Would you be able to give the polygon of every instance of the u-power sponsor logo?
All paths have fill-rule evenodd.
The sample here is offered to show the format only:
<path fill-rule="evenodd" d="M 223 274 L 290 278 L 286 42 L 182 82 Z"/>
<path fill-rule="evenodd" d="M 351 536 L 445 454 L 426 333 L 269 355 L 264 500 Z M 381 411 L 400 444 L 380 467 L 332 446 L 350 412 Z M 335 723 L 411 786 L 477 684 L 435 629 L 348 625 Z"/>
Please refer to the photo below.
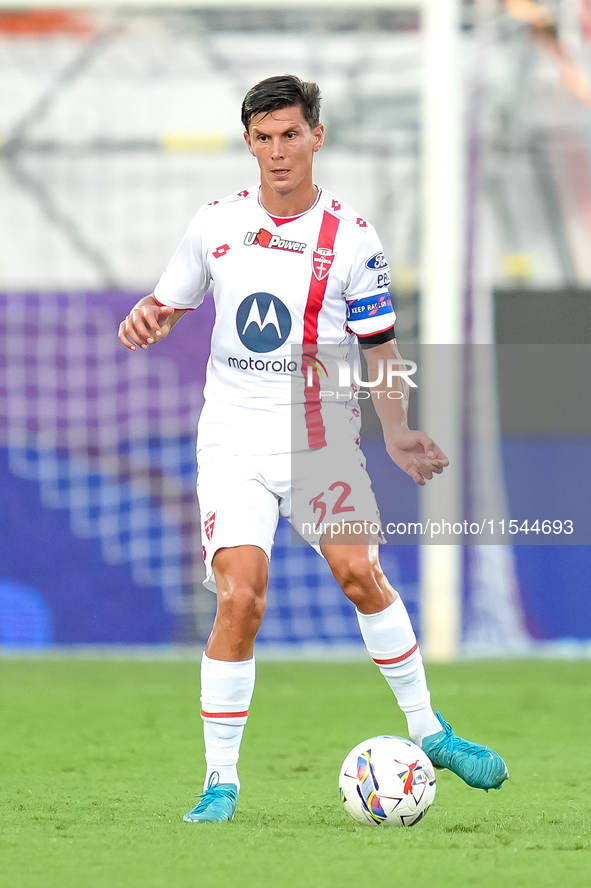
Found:
<path fill-rule="evenodd" d="M 245 246 L 257 245 L 266 248 L 292 252 L 299 253 L 303 253 L 307 245 L 306 243 L 288 240 L 281 237 L 262 228 L 257 232 L 247 232 L 244 241 Z"/>

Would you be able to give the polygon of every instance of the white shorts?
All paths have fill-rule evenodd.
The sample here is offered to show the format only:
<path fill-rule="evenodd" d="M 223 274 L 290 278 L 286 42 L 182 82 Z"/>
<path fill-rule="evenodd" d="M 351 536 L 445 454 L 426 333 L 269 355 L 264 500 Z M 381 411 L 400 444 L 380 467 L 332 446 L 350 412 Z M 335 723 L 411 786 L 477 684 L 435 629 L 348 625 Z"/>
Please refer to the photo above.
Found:
<path fill-rule="evenodd" d="M 206 459 L 200 460 L 197 487 L 201 518 L 201 531 L 206 572 L 205 587 L 216 591 L 211 561 L 219 548 L 253 545 L 260 547 L 270 560 L 275 533 L 280 514 L 287 519 L 299 536 L 294 541 L 307 542 L 320 553 L 320 539 L 326 532 L 330 542 L 338 543 L 342 525 L 353 534 L 369 534 L 383 541 L 379 513 L 362 452 L 354 443 L 335 449 L 328 447 L 312 451 L 256 456 L 238 456 L 216 448 L 208 449 Z"/>

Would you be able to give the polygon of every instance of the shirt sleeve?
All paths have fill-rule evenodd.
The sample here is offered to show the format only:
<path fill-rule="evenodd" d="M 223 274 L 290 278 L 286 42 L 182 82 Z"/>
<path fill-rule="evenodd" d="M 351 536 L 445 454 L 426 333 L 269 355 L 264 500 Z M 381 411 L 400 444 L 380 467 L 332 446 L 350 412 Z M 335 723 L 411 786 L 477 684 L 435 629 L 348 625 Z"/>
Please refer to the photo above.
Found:
<path fill-rule="evenodd" d="M 359 343 L 362 349 L 366 350 L 393 340 L 396 338 L 394 325 L 386 330 L 380 332 L 358 337 Z"/>
<path fill-rule="evenodd" d="M 347 326 L 360 337 L 381 332 L 394 326 L 396 318 L 388 288 L 390 284 L 390 273 L 388 264 L 375 229 L 368 224 L 357 246 L 352 264 L 349 282 L 344 293 L 347 304 Z"/>
<path fill-rule="evenodd" d="M 160 304 L 178 309 L 195 309 L 202 303 L 210 284 L 210 276 L 204 252 L 202 240 L 203 210 L 200 210 L 192 220 L 182 240 L 167 266 L 154 290 L 154 296 Z"/>

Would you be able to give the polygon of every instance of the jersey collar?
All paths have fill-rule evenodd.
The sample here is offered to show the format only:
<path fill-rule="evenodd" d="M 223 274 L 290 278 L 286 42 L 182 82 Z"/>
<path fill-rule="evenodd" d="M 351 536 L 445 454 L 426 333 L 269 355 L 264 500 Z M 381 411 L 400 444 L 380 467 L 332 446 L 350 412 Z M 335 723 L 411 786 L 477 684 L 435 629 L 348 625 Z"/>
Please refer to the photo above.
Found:
<path fill-rule="evenodd" d="M 260 207 L 273 221 L 278 226 L 294 221 L 310 213 L 318 205 L 323 190 L 318 186 L 316 186 L 317 190 L 317 195 L 313 204 L 304 212 L 296 215 L 287 217 L 275 216 L 269 213 L 262 204 L 261 197 L 261 185 L 259 187 L 257 199 Z"/>

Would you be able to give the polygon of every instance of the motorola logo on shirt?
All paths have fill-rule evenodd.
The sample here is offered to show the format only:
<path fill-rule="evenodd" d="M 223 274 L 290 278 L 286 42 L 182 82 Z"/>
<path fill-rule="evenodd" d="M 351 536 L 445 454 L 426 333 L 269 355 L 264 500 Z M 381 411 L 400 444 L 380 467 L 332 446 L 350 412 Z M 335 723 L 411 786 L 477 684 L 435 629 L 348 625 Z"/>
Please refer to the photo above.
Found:
<path fill-rule="evenodd" d="M 236 323 L 237 331 L 242 344 L 251 351 L 259 353 L 274 351 L 282 345 L 288 338 L 292 325 L 290 313 L 284 303 L 277 297 L 269 293 L 259 292 L 250 295 L 243 300 L 237 310 Z"/>

